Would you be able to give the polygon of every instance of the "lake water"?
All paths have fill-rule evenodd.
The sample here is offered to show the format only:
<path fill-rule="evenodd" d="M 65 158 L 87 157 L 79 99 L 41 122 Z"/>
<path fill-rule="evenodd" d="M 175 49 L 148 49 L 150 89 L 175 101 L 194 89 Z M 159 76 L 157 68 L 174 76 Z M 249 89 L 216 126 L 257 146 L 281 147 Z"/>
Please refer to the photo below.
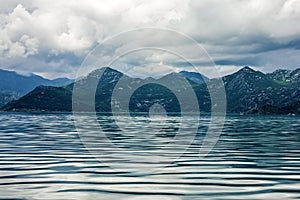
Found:
<path fill-rule="evenodd" d="M 0 199 L 129 199 L 139 200 L 144 199 L 185 200 L 196 199 L 300 199 L 300 118 L 295 116 L 228 116 L 221 136 L 209 155 L 204 158 L 199 158 L 202 136 L 201 131 L 205 131 L 208 125 L 208 118 L 201 119 L 199 132 L 189 148 L 183 153 L 176 154 L 176 148 L 161 151 L 162 157 L 167 158 L 173 154 L 170 163 L 158 170 L 141 170 L 137 173 L 131 170 L 137 164 L 135 154 L 142 155 L 146 160 L 158 151 L 172 139 L 178 130 L 179 120 L 173 117 L 165 123 L 158 123 L 162 120 L 154 120 L 154 126 L 160 127 L 163 131 L 152 135 L 151 130 L 142 124 L 148 120 L 144 117 L 136 117 L 132 120 L 124 118 L 122 123 L 126 124 L 128 128 L 128 133 L 122 133 L 111 121 L 111 117 L 105 116 L 99 117 L 99 123 L 109 138 L 122 152 L 115 150 L 101 151 L 101 158 L 96 159 L 82 142 L 74 126 L 72 115 L 68 114 L 30 114 L 0 113 Z M 93 128 L 87 116 L 83 119 L 82 126 L 86 128 L 88 134 Z M 193 119 L 183 119 L 184 125 L 188 127 L 194 124 Z M 185 131 L 187 136 L 196 133 Z M 127 155 L 123 160 L 119 159 L 123 155 Z M 147 164 L 151 169 L 151 161 Z"/>

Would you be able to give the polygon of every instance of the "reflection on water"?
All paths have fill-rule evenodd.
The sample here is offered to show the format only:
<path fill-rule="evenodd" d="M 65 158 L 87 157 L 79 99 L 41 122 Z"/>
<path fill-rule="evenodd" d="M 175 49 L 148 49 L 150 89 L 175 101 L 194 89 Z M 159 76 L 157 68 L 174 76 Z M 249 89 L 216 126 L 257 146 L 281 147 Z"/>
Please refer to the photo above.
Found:
<path fill-rule="evenodd" d="M 300 118 L 284 116 L 229 116 L 226 121 L 223 132 L 217 144 L 209 155 L 204 159 L 199 159 L 199 150 L 203 136 L 208 124 L 208 119 L 201 119 L 199 132 L 189 149 L 182 155 L 162 170 L 145 172 L 144 174 L 131 173 L 129 166 L 133 160 L 129 157 L 121 160 L 109 151 L 103 154 L 101 162 L 97 161 L 85 148 L 80 139 L 73 124 L 72 115 L 65 114 L 49 115 L 2 113 L 0 117 L 0 190 L 1 198 L 40 199 L 151 199 L 173 199 L 177 200 L 186 199 L 295 199 L 300 198 Z M 147 127 L 142 125 L 146 117 L 136 117 L 134 121 L 124 119 L 129 131 L 123 133 L 114 125 L 110 125 L 111 118 L 107 116 L 99 117 L 99 122 L 108 137 L 121 149 L 140 153 L 146 157 L 158 151 L 170 141 L 178 130 L 178 119 L 174 117 L 162 124 L 152 121 L 161 131 L 154 134 Z M 176 148 L 171 148 L 163 150 L 165 158 L 175 154 Z M 188 131 L 188 127 L 193 123 L 193 119 L 186 119 L 184 123 L 186 127 L 186 134 L 195 134 Z M 83 122 L 83 126 L 89 128 L 88 117 Z M 121 166 L 123 170 L 114 170 L 111 165 Z"/>

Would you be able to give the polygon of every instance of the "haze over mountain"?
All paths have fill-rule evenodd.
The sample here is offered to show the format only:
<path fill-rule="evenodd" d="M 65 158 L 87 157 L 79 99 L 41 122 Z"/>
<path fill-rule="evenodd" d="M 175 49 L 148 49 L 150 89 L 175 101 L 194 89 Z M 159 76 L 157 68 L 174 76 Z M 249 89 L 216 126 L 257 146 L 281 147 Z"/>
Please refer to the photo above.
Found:
<path fill-rule="evenodd" d="M 230 75 L 223 77 L 227 99 L 227 113 L 244 113 L 279 114 L 300 113 L 300 87 L 297 77 L 299 77 L 299 69 L 292 71 L 288 71 L 282 76 L 283 71 L 279 70 L 272 73 L 266 74 L 252 69 L 248 67 L 245 67 L 240 70 Z M 94 71 L 80 80 L 80 85 L 89 84 L 88 80 L 95 79 L 98 75 L 104 73 L 99 81 L 96 93 L 95 101 L 96 105 L 95 107 L 97 112 L 111 112 L 111 99 L 113 90 L 121 91 L 132 92 L 134 84 L 138 83 L 143 86 L 134 92 L 129 103 L 130 110 L 133 112 L 147 112 L 152 105 L 157 103 L 163 106 L 169 112 L 180 112 L 180 104 L 172 91 L 160 84 L 163 83 L 168 83 L 175 86 L 176 90 L 180 93 L 184 94 L 186 90 L 179 82 L 185 77 L 178 73 L 172 73 L 165 76 L 150 83 L 146 79 L 132 78 L 116 70 L 109 68 L 104 68 Z M 38 87 L 31 92 L 21 98 L 6 105 L 3 110 L 10 111 L 72 111 L 72 90 L 74 85 L 73 83 L 63 87 L 55 87 L 49 86 Z M 205 84 L 197 84 L 198 80 L 194 83 L 189 77 L 188 80 L 197 96 L 200 111 L 206 112 L 210 112 L 211 101 L 209 93 Z M 119 80 L 122 80 L 122 87 L 115 88 Z M 213 84 L 216 79 L 210 79 L 209 82 Z M 187 108 L 192 112 L 195 108 L 191 107 Z M 279 78 L 281 77 L 289 77 L 290 78 Z"/>

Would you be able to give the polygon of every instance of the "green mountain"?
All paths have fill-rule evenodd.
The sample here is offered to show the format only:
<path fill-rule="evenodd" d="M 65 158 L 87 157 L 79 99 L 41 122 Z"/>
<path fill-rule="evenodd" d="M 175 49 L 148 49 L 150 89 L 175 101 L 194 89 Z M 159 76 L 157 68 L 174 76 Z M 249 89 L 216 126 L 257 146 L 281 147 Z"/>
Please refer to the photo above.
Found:
<path fill-rule="evenodd" d="M 128 106 L 131 112 L 148 112 L 151 106 L 155 104 L 159 104 L 163 106 L 167 112 L 178 112 L 183 109 L 191 112 L 195 110 L 195 105 L 183 104 L 178 100 L 177 96 L 182 96 L 188 100 L 192 97 L 188 92 L 187 82 L 196 94 L 198 100 L 199 110 L 206 112 L 210 112 L 211 103 L 210 96 L 205 83 L 198 84 L 190 79 L 176 73 L 169 74 L 159 79 L 146 79 L 132 78 L 116 70 L 109 68 L 101 68 L 103 69 L 93 71 L 87 76 L 79 80 L 77 86 L 82 87 L 81 93 L 82 97 L 91 95 L 91 92 L 85 88 L 92 88 L 93 83 L 97 83 L 95 99 L 95 107 L 97 112 L 111 112 L 112 108 L 121 111 L 125 111 Z M 253 114 L 257 113 L 264 114 L 287 114 L 291 113 L 300 114 L 300 91 L 299 82 L 295 81 L 298 74 L 293 72 L 291 76 L 293 81 L 280 81 L 277 76 L 263 73 L 252 69 L 248 67 L 244 67 L 236 73 L 223 77 L 227 99 L 227 111 L 230 113 L 244 113 Z M 5 105 L 3 109 L 7 111 L 26 111 L 30 110 L 37 111 L 72 111 L 72 93 L 74 85 L 73 83 L 63 87 L 38 87 L 31 92 L 17 100 Z M 74 103 L 83 102 L 84 99 L 74 99 Z M 214 85 L 215 79 L 207 80 Z M 88 105 L 86 105 L 83 110 L 89 110 Z M 99 81 L 97 77 L 103 73 Z"/>
<path fill-rule="evenodd" d="M 273 79 L 273 78 L 268 75 L 261 73 L 263 72 L 256 71 L 248 67 L 244 67 L 244 68 L 233 74 L 225 77 L 223 79 L 225 86 L 227 97 L 227 106 L 228 112 L 239 113 L 237 112 L 248 113 L 261 113 L 265 114 L 270 113 L 277 113 L 281 114 L 290 113 L 300 113 L 299 107 L 296 106 L 300 99 L 300 88 L 295 85 L 291 83 L 283 83 Z"/>
<path fill-rule="evenodd" d="M 271 73 L 266 74 L 268 77 L 276 81 L 283 83 L 295 83 L 295 84 L 300 82 L 300 68 L 293 70 L 279 69 Z"/>
<path fill-rule="evenodd" d="M 74 81 L 66 78 L 59 78 L 51 80 L 43 78 L 43 77 L 33 74 L 27 75 L 29 76 L 21 75 L 13 71 L 1 70 L 0 68 L 0 107 L 7 103 L 24 95 L 36 88 L 36 87 L 41 85 L 48 86 L 63 86 L 67 84 L 69 84 Z"/>
<path fill-rule="evenodd" d="M 17 97 L 12 94 L 1 92 L 0 93 L 0 107 L 8 103 L 9 102 L 10 102 L 17 99 Z"/>
<path fill-rule="evenodd" d="M 192 81 L 198 84 L 200 84 L 204 83 L 209 80 L 207 77 L 201 74 L 196 72 L 180 71 L 179 74 Z"/>
<path fill-rule="evenodd" d="M 68 89 L 63 87 L 45 86 L 39 86 L 35 88 L 35 89 L 19 99 L 14 101 L 12 101 L 4 106 L 4 110 L 15 111 L 71 111 L 72 109 L 72 91 Z"/>

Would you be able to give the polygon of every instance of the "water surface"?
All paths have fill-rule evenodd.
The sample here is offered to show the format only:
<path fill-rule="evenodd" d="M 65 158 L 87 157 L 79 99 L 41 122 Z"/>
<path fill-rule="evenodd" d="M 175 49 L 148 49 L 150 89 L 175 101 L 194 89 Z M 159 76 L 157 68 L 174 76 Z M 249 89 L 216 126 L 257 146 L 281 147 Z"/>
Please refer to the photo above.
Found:
<path fill-rule="evenodd" d="M 129 131 L 124 134 L 111 122 L 112 118 L 108 116 L 99 117 L 99 123 L 113 143 L 126 152 L 129 157 L 118 160 L 125 152 L 102 152 L 103 159 L 99 162 L 83 145 L 73 123 L 72 115 L 66 114 L 30 114 L 0 113 L 0 198 L 27 199 L 162 199 L 188 200 L 195 199 L 300 199 L 300 117 L 284 116 L 228 116 L 225 123 L 224 130 L 216 145 L 207 157 L 199 160 L 199 151 L 202 137 L 208 125 L 208 119 L 201 119 L 199 132 L 194 141 L 184 154 L 177 156 L 175 148 L 165 149 L 160 153 L 166 158 L 173 156 L 178 158 L 170 163 L 161 170 L 153 171 L 144 170 L 144 174 L 131 172 L 130 164 L 137 165 L 136 160 L 131 159 L 128 152 L 132 152 L 132 159 L 137 152 L 149 157 L 172 139 L 178 130 L 180 123 L 178 118 L 174 117 L 162 125 L 159 120 L 154 121 L 154 126 L 160 127 L 164 130 L 153 135 L 147 127 L 140 125 L 146 121 L 145 117 L 137 117 L 132 121 L 124 118 L 123 123 L 126 123 Z M 183 119 L 185 127 L 193 126 L 193 119 Z M 90 125 L 86 117 L 82 125 L 88 130 Z M 195 134 L 187 130 L 185 135 Z"/>

